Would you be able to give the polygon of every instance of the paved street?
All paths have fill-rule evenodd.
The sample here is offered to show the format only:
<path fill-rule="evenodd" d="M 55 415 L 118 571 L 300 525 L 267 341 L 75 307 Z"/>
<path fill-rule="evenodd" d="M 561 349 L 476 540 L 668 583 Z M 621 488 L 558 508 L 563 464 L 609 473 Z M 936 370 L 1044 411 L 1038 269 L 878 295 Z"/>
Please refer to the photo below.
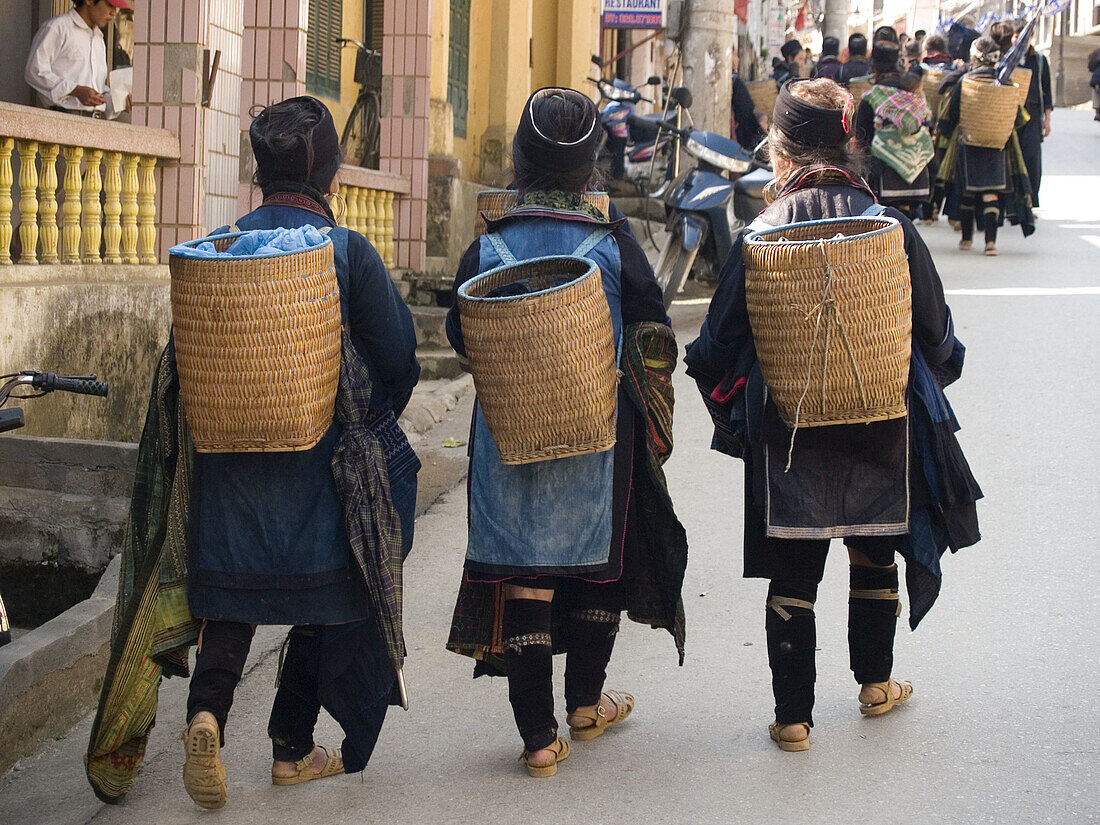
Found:
<path fill-rule="evenodd" d="M 399 823 L 786 823 L 807 822 L 1068 823 L 1100 821 L 1100 753 L 1096 688 L 1100 680 L 1100 577 L 1096 528 L 1100 442 L 1094 421 L 1100 402 L 1094 353 L 1100 350 L 1100 130 L 1089 112 L 1058 110 L 1047 148 L 1039 226 L 1031 240 L 1006 227 L 999 259 L 960 251 L 946 221 L 923 231 L 940 269 L 968 356 L 964 379 L 948 392 L 964 428 L 959 437 L 987 497 L 978 507 L 985 540 L 945 560 L 941 600 L 914 635 L 899 622 L 895 675 L 915 680 L 913 702 L 883 718 L 860 718 L 846 656 L 847 569 L 837 542 L 820 592 L 817 724 L 809 753 L 781 753 L 767 738 L 771 699 L 763 629 L 766 582 L 741 578 L 741 464 L 709 451 L 709 423 L 693 385 L 679 372 L 675 454 L 667 466 L 673 496 L 689 533 L 690 555 L 684 594 L 689 625 L 687 663 L 679 669 L 670 636 L 624 621 L 608 685 L 633 691 L 639 703 L 629 723 L 592 743 L 577 743 L 555 779 L 530 780 L 516 759 L 521 748 L 501 680 L 470 680 L 471 663 L 443 650 L 465 544 L 465 490 L 460 484 L 421 517 L 405 579 L 410 712 L 392 711 L 372 762 L 360 777 L 339 777 L 295 788 L 272 788 L 266 724 L 281 632 L 261 628 L 227 731 L 230 800 L 223 812 L 203 812 L 189 801 L 180 782 L 185 681 L 171 679 L 161 690 L 161 711 L 145 765 L 123 805 L 98 804 L 84 780 L 81 761 L 90 720 L 11 773 L 0 788 L 0 822 L 25 824 L 320 823 L 345 821 Z M 672 310 L 681 346 L 693 338 L 706 307 L 687 303 Z M 463 434 L 469 406 L 463 405 L 427 441 Z M 319 741 L 338 744 L 338 728 L 325 718 Z"/>

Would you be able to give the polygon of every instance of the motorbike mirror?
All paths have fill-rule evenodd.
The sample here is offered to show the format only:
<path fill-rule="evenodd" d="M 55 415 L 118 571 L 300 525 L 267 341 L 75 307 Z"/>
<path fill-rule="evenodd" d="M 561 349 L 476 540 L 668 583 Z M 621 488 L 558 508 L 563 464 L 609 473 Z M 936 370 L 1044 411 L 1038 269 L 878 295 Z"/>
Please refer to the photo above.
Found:
<path fill-rule="evenodd" d="M 648 80 L 646 85 L 654 86 L 658 86 L 662 84 L 662 79 L 658 76 L 650 76 Z"/>
<path fill-rule="evenodd" d="M 688 109 L 691 107 L 693 100 L 691 91 L 687 88 L 683 86 L 677 86 L 672 89 L 670 93 L 670 98 L 683 109 Z"/>
<path fill-rule="evenodd" d="M 604 64 L 603 60 L 597 55 L 593 54 L 591 57 L 591 62 L 598 67 L 602 68 Z"/>

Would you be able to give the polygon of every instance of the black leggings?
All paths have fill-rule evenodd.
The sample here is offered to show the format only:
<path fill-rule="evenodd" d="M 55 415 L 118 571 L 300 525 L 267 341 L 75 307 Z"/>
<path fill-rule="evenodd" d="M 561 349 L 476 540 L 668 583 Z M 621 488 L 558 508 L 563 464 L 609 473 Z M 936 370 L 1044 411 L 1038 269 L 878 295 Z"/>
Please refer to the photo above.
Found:
<path fill-rule="evenodd" d="M 564 611 L 560 630 L 566 651 L 565 694 L 567 713 L 599 703 L 624 604 L 622 587 L 619 582 L 599 584 L 576 579 L 540 577 L 535 579 L 511 579 L 506 583 L 518 586 L 554 590 L 559 610 Z M 505 600 L 502 633 L 510 702 L 526 750 L 534 751 L 550 746 L 557 738 L 552 679 L 552 617 L 554 609 L 552 602 L 520 598 Z"/>
<path fill-rule="evenodd" d="M 997 238 L 998 226 L 1000 219 L 1000 207 L 998 201 L 984 202 L 977 197 L 973 203 L 964 203 L 960 208 L 960 228 L 963 241 L 972 241 L 974 232 L 975 224 L 984 228 L 985 239 L 986 243 L 995 243 Z"/>

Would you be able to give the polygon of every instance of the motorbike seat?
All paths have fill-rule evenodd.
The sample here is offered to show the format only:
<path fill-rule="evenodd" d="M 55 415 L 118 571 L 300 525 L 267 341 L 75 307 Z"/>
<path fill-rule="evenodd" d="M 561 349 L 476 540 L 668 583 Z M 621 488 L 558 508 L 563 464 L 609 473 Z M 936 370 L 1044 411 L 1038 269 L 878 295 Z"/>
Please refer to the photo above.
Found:
<path fill-rule="evenodd" d="M 737 179 L 734 183 L 734 191 L 758 200 L 763 200 L 763 189 L 773 178 L 773 174 L 766 169 L 761 168 L 753 171 Z"/>

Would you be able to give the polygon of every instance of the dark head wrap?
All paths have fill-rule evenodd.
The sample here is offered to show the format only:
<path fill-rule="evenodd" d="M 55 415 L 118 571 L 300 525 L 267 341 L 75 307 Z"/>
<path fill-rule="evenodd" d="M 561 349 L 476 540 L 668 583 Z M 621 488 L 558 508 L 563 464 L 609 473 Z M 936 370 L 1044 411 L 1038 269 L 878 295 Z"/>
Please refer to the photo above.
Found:
<path fill-rule="evenodd" d="M 786 82 L 779 92 L 773 114 L 773 123 L 786 136 L 797 143 L 812 147 L 828 147 L 839 146 L 847 142 L 850 136 L 850 118 L 852 111 L 851 99 L 843 110 L 816 106 L 793 93 L 796 84 L 810 81 L 797 79 Z"/>
<path fill-rule="evenodd" d="M 898 72 L 900 51 L 897 44 L 886 40 L 876 42 L 873 46 L 871 58 L 873 70 L 879 73 Z"/>
<path fill-rule="evenodd" d="M 288 99 L 263 109 L 253 120 L 249 131 L 251 145 L 266 196 L 270 187 L 283 183 L 304 184 L 324 194 L 338 170 L 342 159 L 340 144 L 331 113 L 321 101 L 308 95 Z M 274 131 L 274 118 L 296 118 L 313 122 L 312 129 L 282 134 Z"/>
<path fill-rule="evenodd" d="M 513 141 L 513 166 L 518 180 L 528 182 L 552 178 L 567 191 L 580 191 L 591 177 L 602 132 L 599 126 L 599 113 L 595 105 L 588 97 L 573 89 L 546 87 L 534 92 L 525 104 Z M 563 141 L 551 136 L 560 134 L 560 125 L 547 121 L 546 110 L 548 102 L 555 98 L 576 102 L 582 113 L 577 129 Z"/>

